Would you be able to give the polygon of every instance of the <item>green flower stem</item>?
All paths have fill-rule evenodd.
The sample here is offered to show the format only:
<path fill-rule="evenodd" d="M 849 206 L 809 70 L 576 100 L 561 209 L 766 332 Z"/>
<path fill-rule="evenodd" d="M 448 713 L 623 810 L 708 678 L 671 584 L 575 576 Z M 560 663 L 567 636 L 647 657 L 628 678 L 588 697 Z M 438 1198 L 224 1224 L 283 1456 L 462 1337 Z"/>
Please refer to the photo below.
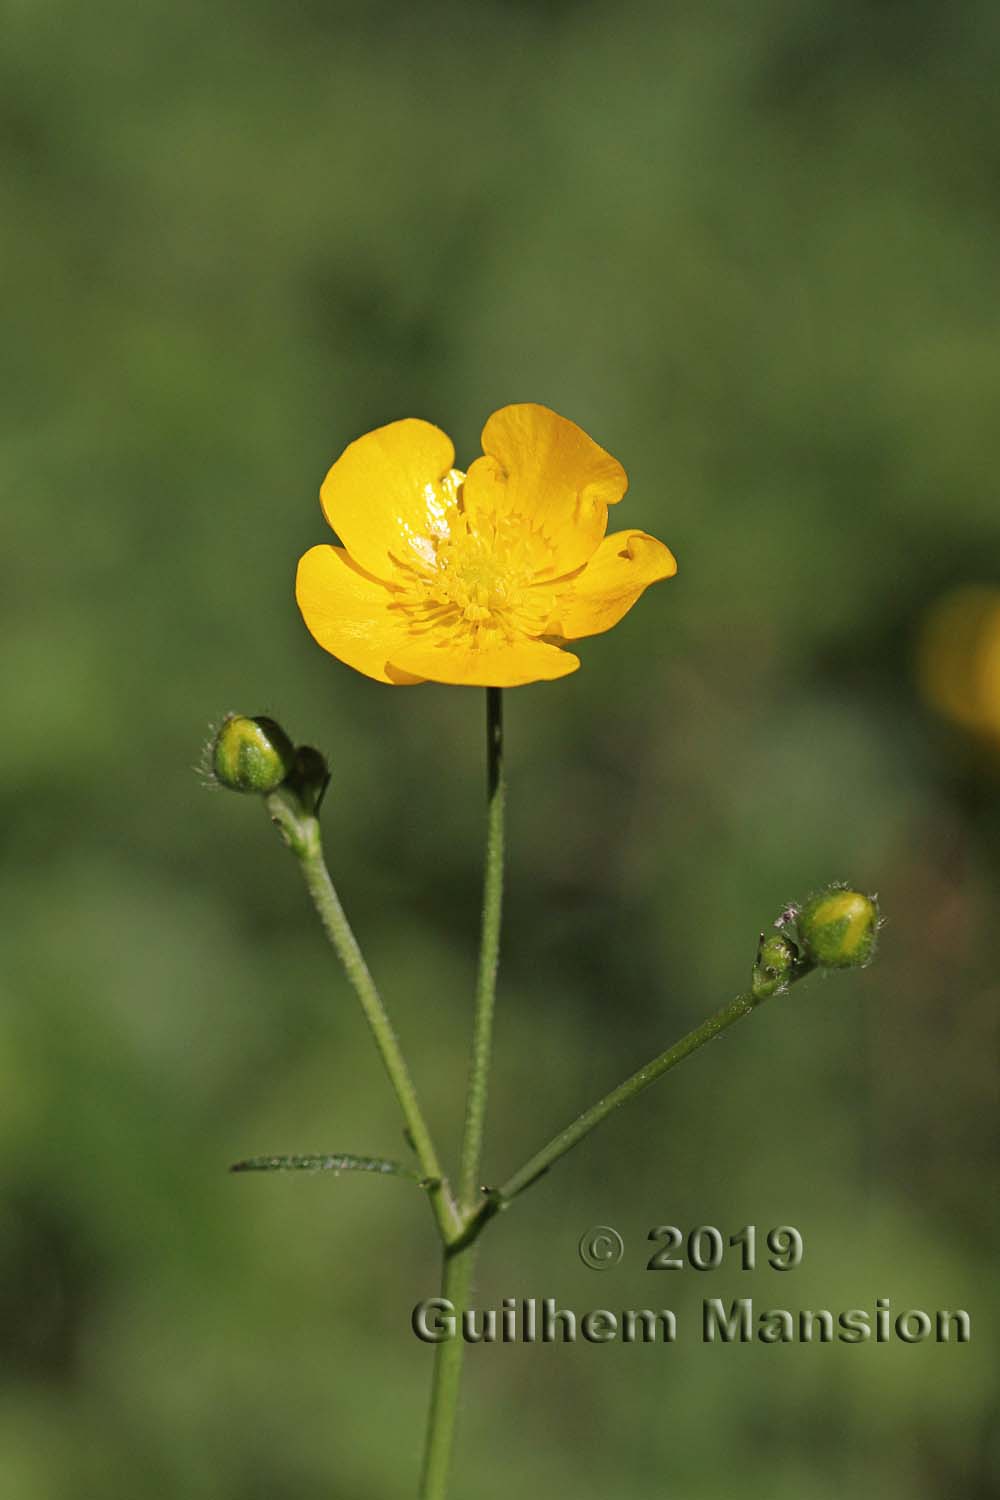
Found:
<path fill-rule="evenodd" d="M 641 1068 L 560 1132 L 492 1194 L 490 1202 L 480 1211 L 484 1218 L 501 1209 L 537 1180 L 558 1160 L 582 1140 L 615 1110 L 632 1099 L 687 1057 L 750 1013 L 764 999 L 748 990 L 725 1005 L 669 1048 Z M 793 982 L 811 970 L 805 964 L 791 976 Z"/>
<path fill-rule="evenodd" d="M 459 1334 L 436 1345 L 431 1399 L 419 1496 L 421 1500 L 444 1500 L 447 1495 L 465 1342 Z M 444 1248 L 440 1296 L 453 1304 L 457 1324 L 460 1329 L 462 1313 L 469 1307 L 472 1278 L 478 1246 L 474 1237 L 456 1247 Z"/>
<path fill-rule="evenodd" d="M 441 1296 L 453 1304 L 457 1320 L 468 1306 L 479 1231 L 485 1221 L 476 1216 L 480 1205 L 479 1176 L 485 1125 L 502 911 L 505 791 L 502 726 L 502 695 L 499 687 L 486 689 L 487 771 L 487 832 L 480 949 L 475 1002 L 472 1048 L 459 1181 L 463 1231 L 457 1241 L 444 1248 Z M 464 1348 L 461 1336 L 437 1345 L 420 1493 L 421 1500 L 445 1500 L 451 1464 Z"/>
<path fill-rule="evenodd" d="M 300 863 L 304 879 L 326 933 L 359 999 L 398 1101 L 425 1183 L 442 1238 L 447 1246 L 459 1237 L 463 1225 L 422 1112 L 406 1061 L 384 1005 L 348 921 L 328 871 L 324 857 L 318 819 L 305 810 L 295 794 L 283 786 L 267 798 L 268 809 Z"/>
<path fill-rule="evenodd" d="M 487 767 L 488 809 L 481 938 L 470 1071 L 459 1182 L 459 1201 L 469 1212 L 481 1197 L 479 1177 L 486 1113 L 502 911 L 504 846 L 505 782 L 503 760 L 502 689 L 491 687 L 486 689 Z"/>

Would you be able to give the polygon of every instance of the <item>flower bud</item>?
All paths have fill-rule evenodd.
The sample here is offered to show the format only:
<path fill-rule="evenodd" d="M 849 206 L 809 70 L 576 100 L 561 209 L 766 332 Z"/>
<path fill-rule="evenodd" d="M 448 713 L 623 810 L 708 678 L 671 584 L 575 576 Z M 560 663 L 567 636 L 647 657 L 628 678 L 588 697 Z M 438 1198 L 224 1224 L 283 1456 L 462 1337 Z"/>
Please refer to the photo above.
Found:
<path fill-rule="evenodd" d="M 814 965 L 828 967 L 864 966 L 871 961 L 875 950 L 879 920 L 878 902 L 873 898 L 843 886 L 831 886 L 811 897 L 801 910 L 798 917 L 798 932 L 807 957 Z"/>
<path fill-rule="evenodd" d="M 211 748 L 211 768 L 216 781 L 223 786 L 234 791 L 267 795 L 276 789 L 285 779 L 294 765 L 295 753 L 291 742 L 281 727 L 273 720 L 264 716 L 253 717 L 231 714 L 223 720 Z"/>
<path fill-rule="evenodd" d="M 755 1000 L 762 1000 L 788 987 L 799 959 L 797 950 L 790 940 L 780 933 L 765 937 L 762 933 L 752 977 L 752 993 Z"/>

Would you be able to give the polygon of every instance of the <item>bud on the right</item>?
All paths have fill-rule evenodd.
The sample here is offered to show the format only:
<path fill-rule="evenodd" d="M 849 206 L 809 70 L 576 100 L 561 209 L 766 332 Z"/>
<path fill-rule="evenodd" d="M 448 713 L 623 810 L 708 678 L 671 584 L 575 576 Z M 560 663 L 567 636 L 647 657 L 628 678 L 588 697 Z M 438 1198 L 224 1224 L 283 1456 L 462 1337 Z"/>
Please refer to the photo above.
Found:
<path fill-rule="evenodd" d="M 797 921 L 798 935 L 807 957 L 816 966 L 841 968 L 867 965 L 874 955 L 879 924 L 879 911 L 876 899 L 844 886 L 835 884 L 811 897 L 800 910 Z"/>

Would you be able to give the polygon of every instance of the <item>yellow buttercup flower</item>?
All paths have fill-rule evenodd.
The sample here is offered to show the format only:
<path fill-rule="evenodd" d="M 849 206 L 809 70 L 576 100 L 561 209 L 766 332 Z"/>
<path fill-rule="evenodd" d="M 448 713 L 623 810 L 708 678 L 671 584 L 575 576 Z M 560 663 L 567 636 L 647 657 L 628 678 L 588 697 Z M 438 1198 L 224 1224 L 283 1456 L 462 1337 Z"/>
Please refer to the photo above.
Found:
<path fill-rule="evenodd" d="M 1000 590 L 994 587 L 967 585 L 954 589 L 935 602 L 926 615 L 919 643 L 918 666 L 923 693 L 938 711 L 974 735 L 1000 745 Z"/>
<path fill-rule="evenodd" d="M 295 592 L 303 618 L 318 644 L 340 660 L 378 681 L 403 685 L 426 681 L 502 688 L 564 676 L 580 665 L 561 643 L 608 630 L 624 616 L 648 585 L 676 573 L 676 560 L 665 545 L 640 530 L 606 534 L 609 506 L 620 501 L 629 483 L 623 467 L 573 423 L 542 406 L 531 403 L 508 406 L 489 417 L 482 434 L 483 455 L 464 473 L 454 467 L 454 446 L 442 430 L 423 420 L 404 418 L 353 441 L 329 470 L 321 490 L 322 510 L 344 546 L 318 545 L 299 562 Z"/>

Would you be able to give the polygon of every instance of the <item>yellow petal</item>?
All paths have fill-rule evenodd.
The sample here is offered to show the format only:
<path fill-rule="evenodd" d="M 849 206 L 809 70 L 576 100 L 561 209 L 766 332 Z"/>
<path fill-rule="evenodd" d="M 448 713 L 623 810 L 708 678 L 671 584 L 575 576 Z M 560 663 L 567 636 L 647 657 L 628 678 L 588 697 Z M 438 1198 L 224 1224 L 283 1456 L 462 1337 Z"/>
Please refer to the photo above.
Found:
<path fill-rule="evenodd" d="M 526 403 L 504 407 L 489 418 L 481 434 L 484 457 L 471 466 L 465 485 L 465 506 L 471 513 L 477 509 L 513 517 L 542 538 L 545 548 L 541 578 L 562 577 L 580 567 L 590 559 L 607 528 L 607 507 L 621 499 L 627 488 L 627 477 L 621 465 L 572 422 L 541 405 Z"/>
<path fill-rule="evenodd" d="M 372 431 L 352 442 L 329 470 L 321 488 L 321 501 L 326 517 L 354 560 L 376 578 L 391 579 L 393 554 L 411 561 L 414 550 L 422 557 L 429 537 L 440 534 L 446 512 L 455 502 L 455 482 L 449 477 L 454 461 L 454 447 L 448 436 L 431 423 L 418 419 L 402 419 Z"/>
<path fill-rule="evenodd" d="M 559 592 L 545 633 L 573 639 L 607 631 L 623 617 L 650 584 L 673 576 L 677 570 L 676 560 L 665 545 L 644 532 L 623 531 L 606 536 L 583 571 Z"/>
<path fill-rule="evenodd" d="M 525 638 L 508 645 L 478 649 L 472 645 L 454 641 L 412 640 L 392 656 L 392 666 L 430 681 L 486 687 L 512 687 L 536 681 L 557 679 L 574 671 L 580 666 L 578 658 L 568 652 L 543 642 Z"/>
<path fill-rule="evenodd" d="M 299 561 L 296 580 L 296 599 L 310 633 L 325 650 L 358 671 L 383 683 L 406 684 L 422 681 L 421 676 L 390 669 L 388 660 L 409 634 L 405 620 L 390 607 L 394 597 L 391 590 L 359 569 L 344 549 L 326 545 L 313 546 Z"/>

